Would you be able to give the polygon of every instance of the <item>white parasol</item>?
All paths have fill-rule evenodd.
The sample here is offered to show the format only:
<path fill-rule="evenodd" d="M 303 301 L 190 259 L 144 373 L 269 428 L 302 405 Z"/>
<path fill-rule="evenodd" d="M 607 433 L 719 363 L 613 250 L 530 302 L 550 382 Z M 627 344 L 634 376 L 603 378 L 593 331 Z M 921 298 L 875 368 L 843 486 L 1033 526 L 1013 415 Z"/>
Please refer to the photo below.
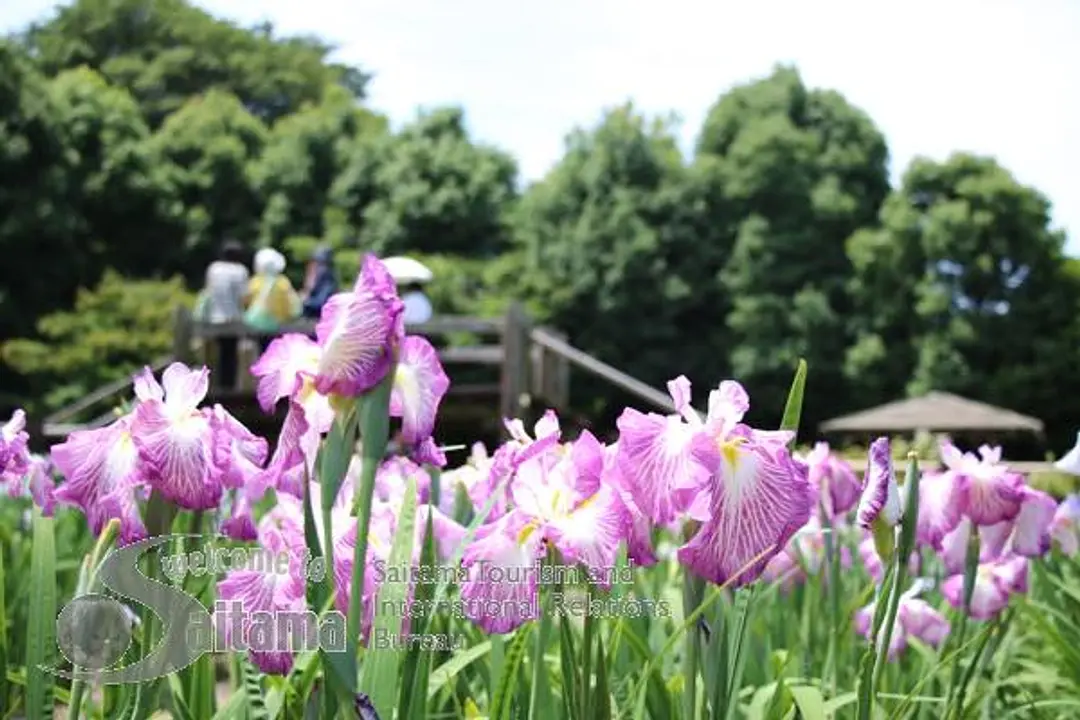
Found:
<path fill-rule="evenodd" d="M 383 263 L 389 273 L 397 283 L 424 283 L 433 279 L 433 273 L 428 267 L 416 260 L 408 257 L 399 256 L 383 259 Z"/>

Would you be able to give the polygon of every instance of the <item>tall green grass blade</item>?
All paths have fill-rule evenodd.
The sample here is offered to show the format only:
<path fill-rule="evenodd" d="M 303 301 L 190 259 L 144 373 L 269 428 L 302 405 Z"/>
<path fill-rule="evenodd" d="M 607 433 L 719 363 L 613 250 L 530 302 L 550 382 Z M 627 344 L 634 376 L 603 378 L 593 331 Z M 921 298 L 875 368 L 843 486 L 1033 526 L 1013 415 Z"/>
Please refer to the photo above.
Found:
<path fill-rule="evenodd" d="M 354 513 L 357 518 L 357 526 L 347 619 L 348 636 L 351 640 L 360 637 L 362 620 L 362 606 L 372 505 L 376 474 L 385 454 L 389 438 L 389 406 L 395 368 L 393 365 L 382 381 L 359 402 L 359 426 L 361 453 L 361 464 L 360 477 L 354 495 Z"/>
<path fill-rule="evenodd" d="M 739 588 L 735 594 L 735 607 L 733 615 L 734 620 L 731 633 L 728 640 L 730 644 L 728 668 L 729 674 L 725 681 L 727 703 L 723 713 L 723 717 L 729 719 L 735 716 L 737 705 L 738 690 L 741 685 L 745 659 L 744 647 L 749 618 L 757 586 L 756 583 L 747 588 Z"/>
<path fill-rule="evenodd" d="M 497 683 L 496 692 L 492 700 L 489 715 L 490 720 L 509 720 L 518 676 L 518 672 L 526 652 L 527 642 L 531 634 L 532 625 L 519 627 L 508 647 L 505 661 L 501 675 Z"/>
<path fill-rule="evenodd" d="M 443 689 L 463 671 L 469 666 L 489 653 L 491 649 L 491 644 L 489 640 L 456 653 L 449 659 L 432 672 L 428 684 L 428 692 L 427 696 L 429 700 L 434 700 Z"/>
<path fill-rule="evenodd" d="M 398 578 L 396 573 L 386 578 L 378 594 L 374 618 L 371 644 L 365 656 L 362 671 L 361 690 L 367 694 L 381 717 L 392 718 L 399 692 L 399 680 L 398 671 L 401 665 L 403 652 L 394 641 L 401 640 L 403 609 L 407 599 L 409 587 L 409 578 Z M 407 485 L 389 558 L 389 566 L 395 568 L 412 567 L 417 507 L 417 486 L 415 476 L 410 476 Z M 391 640 L 390 647 L 381 647 L 377 645 L 379 637 L 386 637 Z"/>
<path fill-rule="evenodd" d="M 27 683 L 26 700 L 27 720 L 45 720 L 53 717 L 54 705 L 54 677 L 50 671 L 56 663 L 56 636 L 57 604 L 55 536 L 54 518 L 43 516 L 39 508 L 34 506 L 32 518 L 32 543 L 30 577 L 30 592 L 34 602 L 30 603 L 26 658 Z"/>
<path fill-rule="evenodd" d="M 794 432 L 797 434 L 800 427 L 802 409 L 805 392 L 805 387 L 808 369 L 805 359 L 800 359 L 796 371 L 786 402 L 781 422 L 780 429 Z M 792 444 L 796 441 L 793 437 Z"/>
<path fill-rule="evenodd" d="M 260 672 L 247 657 L 240 659 L 239 664 L 241 672 L 243 693 L 246 715 L 246 720 L 271 720 L 265 701 L 265 693 Z"/>
<path fill-rule="evenodd" d="M 413 720 L 423 720 L 426 716 L 427 687 L 434 650 L 415 645 L 410 647 L 405 656 L 402 668 L 400 694 L 398 701 L 399 716 Z M 414 606 L 424 611 L 422 616 L 412 618 L 414 631 L 422 635 L 429 633 L 438 618 L 428 612 L 434 592 L 432 583 L 418 583 L 414 592 L 415 597 Z M 434 534 L 433 513 L 429 511 L 433 504 L 429 502 L 422 545 L 420 567 L 422 572 L 433 572 L 437 566 L 437 560 Z"/>
<path fill-rule="evenodd" d="M 11 699 L 6 673 L 8 665 L 9 650 L 8 639 L 8 615 L 6 605 L 6 576 L 4 570 L 4 547 L 0 544 L 0 707 L 10 707 Z"/>
<path fill-rule="evenodd" d="M 607 660 L 605 656 L 604 645 L 602 636 L 597 636 L 597 656 L 596 671 L 597 683 L 593 702 L 594 716 L 598 720 L 608 720 L 612 717 L 611 698 L 611 693 L 608 682 L 609 681 Z"/>

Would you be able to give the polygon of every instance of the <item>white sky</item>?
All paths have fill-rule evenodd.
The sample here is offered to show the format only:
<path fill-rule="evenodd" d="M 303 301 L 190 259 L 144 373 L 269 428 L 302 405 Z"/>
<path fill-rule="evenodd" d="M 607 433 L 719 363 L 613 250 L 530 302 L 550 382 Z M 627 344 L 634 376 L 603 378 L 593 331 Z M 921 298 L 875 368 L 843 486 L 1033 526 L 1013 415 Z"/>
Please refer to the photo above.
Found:
<path fill-rule="evenodd" d="M 630 99 L 646 113 L 677 113 L 683 120 L 683 145 L 690 149 L 707 108 L 728 87 L 768 73 L 776 62 L 794 62 L 809 85 L 834 88 L 869 113 L 889 139 L 894 179 L 915 154 L 942 159 L 956 149 L 994 155 L 1019 178 L 1051 197 L 1056 224 L 1070 231 L 1072 255 L 1080 255 L 1080 208 L 1074 191 L 1080 170 L 1080 3 L 1075 0 L 961 0 L 857 1 L 607 0 L 206 0 L 196 3 L 215 14 L 246 24 L 270 19 L 282 33 L 315 33 L 340 45 L 339 57 L 377 74 L 370 87 L 372 105 L 399 124 L 413 117 L 419 107 L 462 104 L 475 137 L 505 148 L 518 158 L 524 180 L 538 179 L 561 156 L 563 136 L 574 126 L 595 124 L 602 109 Z M 13 30 L 48 13 L 56 0 L 4 0 L 0 9 L 0 31 Z"/>

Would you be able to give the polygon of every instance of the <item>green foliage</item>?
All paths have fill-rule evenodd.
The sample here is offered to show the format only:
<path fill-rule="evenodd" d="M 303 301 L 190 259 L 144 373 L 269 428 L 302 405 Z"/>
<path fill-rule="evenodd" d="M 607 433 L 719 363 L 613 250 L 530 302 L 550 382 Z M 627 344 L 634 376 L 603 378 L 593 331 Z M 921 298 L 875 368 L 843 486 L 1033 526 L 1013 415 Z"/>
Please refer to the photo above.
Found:
<path fill-rule="evenodd" d="M 698 145 L 698 158 L 715 178 L 718 196 L 710 202 L 732 252 L 721 270 L 721 279 L 732 300 L 726 322 L 739 343 L 730 353 L 731 370 L 767 408 L 782 401 L 785 379 L 801 356 L 816 370 L 807 391 L 811 425 L 841 410 L 843 379 L 835 361 L 847 347 L 843 318 L 849 309 L 844 287 L 849 268 L 844 242 L 853 231 L 871 221 L 888 190 L 885 140 L 869 118 L 834 92 L 807 89 L 795 69 L 781 67 L 762 80 L 737 87 L 722 97 L 707 115 Z"/>
<path fill-rule="evenodd" d="M 261 222 L 261 237 L 266 244 L 277 245 L 289 234 L 321 237 L 329 230 L 323 216 L 335 217 L 327 205 L 331 187 L 344 170 L 352 147 L 358 138 L 384 137 L 388 132 L 386 119 L 356 106 L 353 98 L 342 89 L 332 89 L 320 104 L 309 106 L 297 113 L 284 118 L 272 128 L 264 151 L 254 164 L 252 174 L 255 185 L 266 203 Z M 345 236 L 334 238 L 342 241 L 350 239 L 346 228 Z"/>
<path fill-rule="evenodd" d="M 169 117 L 151 140 L 152 152 L 165 163 L 168 186 L 183 209 L 190 263 L 202 266 L 211 260 L 218 244 L 228 239 L 251 242 L 257 232 L 262 200 L 251 177 L 250 165 L 261 153 L 267 134 L 265 126 L 245 109 L 239 99 L 224 92 L 212 91 L 204 96 L 194 97 Z"/>
<path fill-rule="evenodd" d="M 509 156 L 499 150 L 471 143 L 465 131 L 463 111 L 448 107 L 422 116 L 396 134 L 362 138 L 352 147 L 347 164 L 332 191 L 331 207 L 342 212 L 349 229 L 357 233 L 360 248 L 385 256 L 407 252 L 434 253 L 442 252 L 490 258 L 506 247 L 508 236 L 504 213 L 515 197 L 516 164 Z"/>
<path fill-rule="evenodd" d="M 42 393 L 44 407 L 53 408 L 72 401 L 106 383 L 129 374 L 169 353 L 173 342 L 173 314 L 177 305 L 191 305 L 192 299 L 179 278 L 164 281 L 127 279 L 109 270 L 94 289 L 79 291 L 73 309 L 44 316 L 38 322 L 37 329 L 41 339 L 12 339 L 0 346 L 4 361 L 19 372 L 32 377 Z"/>
<path fill-rule="evenodd" d="M 1060 388 L 1074 382 L 1080 327 L 1075 309 L 1080 303 L 1080 285 L 1063 264 L 1063 237 L 1049 229 L 1049 206 L 1043 195 L 1020 184 L 992 159 L 958 154 L 941 163 L 925 160 L 914 161 L 901 186 L 882 206 L 879 229 L 861 231 L 853 236 L 848 247 L 854 270 L 850 287 L 854 311 L 849 320 L 857 339 L 848 352 L 846 371 L 869 405 L 905 392 L 918 393 L 933 389 L 966 395 L 1039 417 L 1055 427 L 1051 437 L 1055 446 L 1068 445 L 1076 429 L 1068 425 L 1077 411 L 1060 403 Z"/>
<path fill-rule="evenodd" d="M 156 127 L 193 97 L 216 87 L 237 96 L 250 113 L 269 123 L 299 109 L 306 103 L 320 100 L 327 85 L 339 84 L 357 98 L 362 98 L 368 77 L 357 68 L 326 62 L 333 48 L 317 39 L 306 37 L 276 38 L 269 23 L 248 30 L 214 18 L 184 0 L 81 0 L 61 8 L 50 21 L 30 28 L 23 38 L 42 69 L 49 76 L 84 64 L 101 72 L 111 82 L 126 88 L 136 97 L 150 125 Z"/>
<path fill-rule="evenodd" d="M 714 277 L 724 250 L 707 242 L 711 239 L 696 213 L 707 188 L 683 166 L 674 138 L 665 122 L 646 120 L 628 106 L 610 110 L 595 130 L 574 132 L 568 139 L 565 158 L 521 200 L 514 222 L 525 265 L 519 291 L 542 309 L 542 318 L 568 335 L 568 340 L 652 384 L 661 384 L 680 372 L 714 383 L 723 375 L 724 302 Z M 694 338 L 686 336 L 686 327 L 694 327 Z M 673 364 L 673 349 L 680 359 Z"/>

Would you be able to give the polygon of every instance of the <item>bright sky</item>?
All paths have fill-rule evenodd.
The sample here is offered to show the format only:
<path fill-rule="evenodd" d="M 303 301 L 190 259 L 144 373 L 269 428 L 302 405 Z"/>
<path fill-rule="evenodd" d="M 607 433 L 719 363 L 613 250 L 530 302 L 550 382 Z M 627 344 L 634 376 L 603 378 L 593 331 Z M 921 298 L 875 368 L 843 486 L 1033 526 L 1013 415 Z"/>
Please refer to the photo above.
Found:
<path fill-rule="evenodd" d="M 602 109 L 629 100 L 648 113 L 677 113 L 683 120 L 682 139 L 689 151 L 708 106 L 728 87 L 768 73 L 776 62 L 794 62 L 809 85 L 836 89 L 871 115 L 889 140 L 895 178 L 916 154 L 942 159 L 954 149 L 993 154 L 1022 181 L 1040 189 L 1053 201 L 1055 223 L 1069 231 L 1072 255 L 1080 255 L 1080 208 L 1074 189 L 1080 182 L 1080 6 L 1075 0 L 886 0 L 746 1 L 719 0 L 549 0 L 545 3 L 496 0 L 203 0 L 197 3 L 212 13 L 248 24 L 269 19 L 283 33 L 315 33 L 340 45 L 339 57 L 374 72 L 370 103 L 399 124 L 412 118 L 419 107 L 462 104 L 475 137 L 505 148 L 518 158 L 524 180 L 538 179 L 561 156 L 563 137 L 573 126 L 595 124 Z M 0 31 L 15 29 L 48 13 L 56 0 L 7 0 L 0 9 Z"/>

